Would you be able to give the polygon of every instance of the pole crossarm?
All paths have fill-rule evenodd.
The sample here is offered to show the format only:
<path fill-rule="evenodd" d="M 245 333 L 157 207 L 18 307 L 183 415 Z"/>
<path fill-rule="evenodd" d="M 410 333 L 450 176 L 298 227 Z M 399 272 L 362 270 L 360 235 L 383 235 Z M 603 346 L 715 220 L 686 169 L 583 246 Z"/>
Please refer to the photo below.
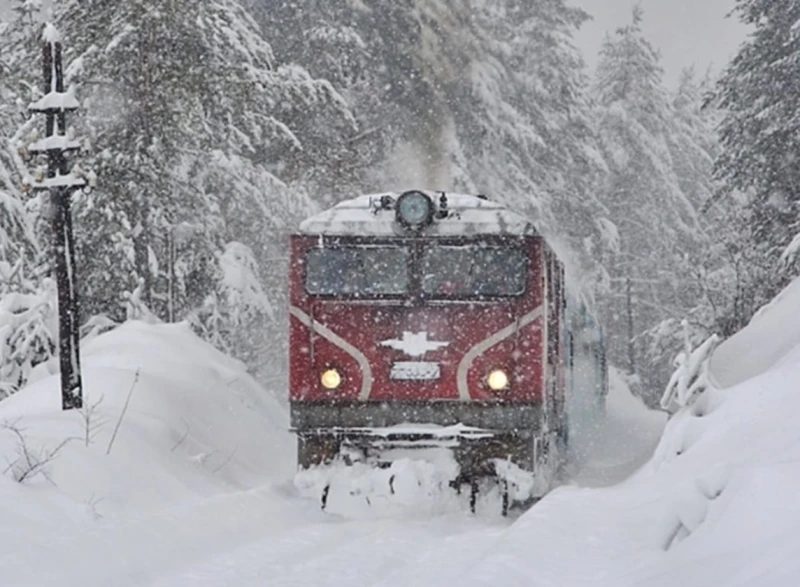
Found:
<path fill-rule="evenodd" d="M 70 112 L 78 110 L 80 106 L 74 95 L 69 91 L 57 91 L 51 90 L 40 99 L 32 103 L 28 106 L 28 110 L 33 113 L 56 114 L 63 112 Z"/>
<path fill-rule="evenodd" d="M 63 153 L 73 151 L 79 151 L 81 147 L 78 141 L 69 137 L 60 135 L 55 135 L 44 138 L 34 142 L 27 147 L 28 151 L 33 154 L 43 154 L 52 151 L 58 151 Z"/>
<path fill-rule="evenodd" d="M 52 177 L 43 178 L 39 181 L 34 180 L 30 182 L 31 189 L 36 190 L 46 190 L 48 191 L 54 188 L 78 188 L 86 186 L 86 181 L 72 173 L 65 175 L 61 175 L 57 173 Z"/>

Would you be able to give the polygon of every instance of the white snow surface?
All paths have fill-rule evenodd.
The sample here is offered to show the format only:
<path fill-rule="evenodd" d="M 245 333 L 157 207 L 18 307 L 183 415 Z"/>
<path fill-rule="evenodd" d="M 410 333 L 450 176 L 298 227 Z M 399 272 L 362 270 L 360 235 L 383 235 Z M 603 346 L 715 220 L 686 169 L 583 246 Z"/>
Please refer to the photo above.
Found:
<path fill-rule="evenodd" d="M 62 39 L 61 40 L 61 35 L 57 28 L 51 23 L 49 22 L 45 25 L 42 36 L 42 40 L 47 43 L 60 43 Z"/>
<path fill-rule="evenodd" d="M 731 387 L 765 372 L 775 365 L 800 343 L 800 277 L 791 283 L 769 304 L 760 309 L 746 328 L 737 333 L 721 344 L 716 350 L 710 361 L 709 372 L 712 383 L 723 388 Z"/>
<path fill-rule="evenodd" d="M 800 483 L 800 346 L 784 340 L 795 334 L 782 328 L 770 333 L 790 347 L 759 374 L 725 389 L 711 388 L 664 425 L 666 415 L 649 411 L 627 391 L 622 375 L 613 370 L 606 418 L 580 417 L 580 403 L 573 400 L 575 469 L 573 478 L 523 514 L 503 519 L 491 487 L 480 496 L 477 515 L 469 514 L 464 498 L 437 492 L 437 478 L 449 465 L 446 458 L 433 468 L 424 462 L 403 460 L 396 465 L 395 495 L 386 490 L 389 481 L 355 468 L 331 512 L 320 511 L 315 492 L 302 496 L 321 479 L 294 475 L 294 446 L 281 403 L 247 376 L 242 367 L 201 342 L 183 325 L 149 325 L 133 322 L 90 340 L 84 352 L 84 377 L 90 406 L 103 397 L 94 414 L 100 424 L 87 448 L 82 440 L 85 429 L 78 414 L 60 412 L 57 376 L 44 377 L 0 404 L 0 421 L 16 422 L 32 455 L 43 454 L 75 435 L 45 468 L 46 474 L 15 483 L 13 466 L 1 478 L 3 530 L 0 534 L 0 566 L 3 585 L 131 585 L 498 586 L 794 586 L 800 573 L 800 503 L 795 496 Z M 8 463 L 16 460 L 19 442 L 12 431 L 1 430 L 0 450 Z M 795 300 L 784 294 L 767 311 L 783 313 Z M 129 394 L 130 401 L 109 454 L 107 449 Z"/>
<path fill-rule="evenodd" d="M 150 325 L 133 321 L 88 342 L 82 355 L 85 402 L 90 419 L 88 448 L 85 443 L 86 427 L 79 412 L 61 412 L 58 375 L 43 378 L 0 403 L 0 422 L 20 430 L 32 462 L 49 454 L 64 441 L 68 441 L 48 464 L 22 484 L 14 482 L 13 472 L 29 469 L 15 432 L 0 428 L 0 451 L 5 462 L 15 464 L 0 477 L 0 510 L 4 526 L 0 536 L 0 564 L 2 585 L 149 585 L 168 565 L 179 564 L 182 556 L 202 556 L 215 550 L 218 538 L 237 535 L 237 527 L 251 518 L 246 504 L 259 501 L 258 492 L 247 490 L 292 474 L 294 457 L 286 416 L 275 397 L 261 389 L 246 373 L 243 367 L 198 339 L 186 325 Z M 186 534 L 192 535 L 191 550 L 179 546 Z M 130 392 L 130 402 L 120 423 L 120 415 Z M 119 422 L 115 440 L 107 450 Z"/>
<path fill-rule="evenodd" d="M 498 203 L 470 195 L 446 193 L 448 217 L 440 219 L 435 219 L 430 227 L 425 229 L 425 236 L 452 236 L 486 234 L 529 235 L 537 234 L 535 228 L 526 218 Z M 382 197 L 387 196 L 396 200 L 402 193 L 389 192 L 380 194 L 364 195 L 340 202 L 335 206 L 307 219 L 300 224 L 300 233 L 327 236 L 361 235 L 378 236 L 400 236 L 405 233 L 395 220 L 395 209 L 381 210 L 379 204 Z M 431 197 L 435 205 L 439 205 L 441 192 L 419 190 Z"/>

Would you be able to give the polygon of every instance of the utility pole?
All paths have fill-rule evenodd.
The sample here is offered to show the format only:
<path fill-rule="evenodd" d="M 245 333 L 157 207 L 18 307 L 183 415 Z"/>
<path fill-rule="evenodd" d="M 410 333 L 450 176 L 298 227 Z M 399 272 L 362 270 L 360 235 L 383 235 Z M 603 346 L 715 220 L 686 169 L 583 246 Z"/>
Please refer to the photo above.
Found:
<path fill-rule="evenodd" d="M 32 190 L 48 192 L 51 227 L 53 232 L 53 248 L 58 296 L 59 328 L 59 353 L 61 376 L 62 410 L 81 409 L 83 401 L 79 346 L 79 310 L 75 279 L 75 258 L 71 211 L 71 198 L 74 191 L 85 186 L 86 182 L 78 171 L 71 173 L 67 154 L 80 151 L 80 143 L 67 135 L 66 114 L 78 109 L 79 105 L 73 94 L 64 90 L 62 47 L 59 34 L 53 25 L 48 24 L 43 31 L 43 51 L 44 97 L 28 106 L 29 112 L 45 114 L 46 118 L 46 134 L 27 148 L 32 155 L 47 155 L 46 177 L 43 170 L 39 170 L 29 182 Z"/>

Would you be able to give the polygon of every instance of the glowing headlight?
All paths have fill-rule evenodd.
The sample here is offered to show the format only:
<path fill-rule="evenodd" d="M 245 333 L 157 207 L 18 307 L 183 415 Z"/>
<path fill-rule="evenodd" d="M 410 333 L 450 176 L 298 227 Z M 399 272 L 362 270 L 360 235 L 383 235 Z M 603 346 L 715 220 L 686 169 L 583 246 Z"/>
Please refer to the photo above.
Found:
<path fill-rule="evenodd" d="M 321 376 L 320 380 L 323 387 L 328 390 L 333 390 L 337 389 L 340 385 L 342 380 L 340 374 L 337 370 L 332 368 L 324 371 Z"/>
<path fill-rule="evenodd" d="M 430 197 L 423 193 L 418 191 L 409 191 L 400 195 L 396 203 L 396 210 L 397 220 L 403 225 L 408 228 L 415 229 L 419 229 L 429 224 L 433 220 L 434 205 Z"/>
<path fill-rule="evenodd" d="M 494 391 L 499 391 L 507 389 L 509 384 L 509 380 L 507 374 L 503 370 L 497 369 L 490 372 L 486 381 L 489 388 Z"/>

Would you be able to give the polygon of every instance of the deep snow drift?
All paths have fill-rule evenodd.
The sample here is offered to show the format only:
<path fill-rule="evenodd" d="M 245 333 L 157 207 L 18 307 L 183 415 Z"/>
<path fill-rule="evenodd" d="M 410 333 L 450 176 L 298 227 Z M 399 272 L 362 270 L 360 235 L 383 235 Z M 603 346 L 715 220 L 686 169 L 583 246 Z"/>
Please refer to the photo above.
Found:
<path fill-rule="evenodd" d="M 254 494 L 229 505 L 225 497 L 276 479 L 285 479 L 293 474 L 294 444 L 287 431 L 288 420 L 276 399 L 262 390 L 237 363 L 196 338 L 185 325 L 150 325 L 132 322 L 90 341 L 83 353 L 85 410 L 61 413 L 58 376 L 46 377 L 0 403 L 0 454 L 9 465 L 0 480 L 0 583 L 7 585 L 120 585 L 131 575 L 131 584 L 142 584 L 153 577 L 147 567 L 162 558 L 181 557 L 179 542 L 188 531 L 200 536 L 207 530 L 206 551 L 216 551 L 221 534 L 236 534 L 252 514 L 246 504 L 259 501 Z M 178 528 L 181 522 L 192 524 L 187 528 Z M 14 481 L 25 476 L 23 484 Z"/>
<path fill-rule="evenodd" d="M 788 285 L 772 302 L 761 308 L 751 320 L 748 326 L 728 339 L 716 351 L 710 363 L 710 375 L 712 382 L 719 388 L 731 387 L 765 372 L 791 353 L 800 343 L 800 278 Z"/>
<path fill-rule="evenodd" d="M 68 440 L 51 464 L 43 468 L 46 475 L 34 476 L 27 485 L 57 488 L 59 492 L 79 502 L 88 500 L 85 490 L 91 488 L 96 499 L 112 495 L 115 502 L 98 507 L 110 514 L 123 510 L 164 507 L 186 499 L 187 490 L 200 496 L 212 494 L 224 488 L 243 488 L 292 471 L 293 455 L 286 416 L 277 399 L 260 388 L 238 363 L 196 338 L 184 324 L 151 326 L 138 322 L 130 322 L 89 342 L 83 353 L 84 411 L 60 412 L 60 391 L 56 375 L 44 378 L 0 403 L 0 421 L 20 429 L 34 453 L 46 452 Z M 0 447 L 7 460 L 20 442 L 7 428 L 0 438 Z M 148 486 L 158 490 L 150 496 Z M 108 449 L 116 427 L 116 438 Z M 25 468 L 21 460 L 14 468 Z M 90 439 L 87 445 L 87 416 Z"/>

